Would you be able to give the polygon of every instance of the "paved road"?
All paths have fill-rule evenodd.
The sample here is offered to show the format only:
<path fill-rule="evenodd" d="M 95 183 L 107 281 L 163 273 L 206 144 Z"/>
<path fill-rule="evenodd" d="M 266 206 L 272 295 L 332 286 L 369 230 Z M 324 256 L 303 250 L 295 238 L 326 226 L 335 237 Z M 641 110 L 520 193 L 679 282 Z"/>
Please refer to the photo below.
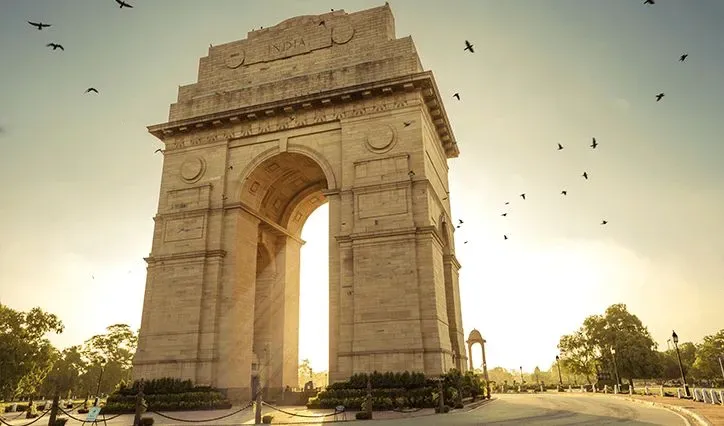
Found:
<path fill-rule="evenodd" d="M 376 425 L 529 425 L 592 425 L 607 424 L 628 425 L 688 425 L 686 421 L 677 414 L 665 409 L 646 406 L 618 398 L 588 394 L 565 394 L 549 393 L 547 394 L 511 394 L 495 395 L 497 399 L 469 412 L 452 413 L 444 416 L 437 415 L 388 421 L 375 422 Z"/>

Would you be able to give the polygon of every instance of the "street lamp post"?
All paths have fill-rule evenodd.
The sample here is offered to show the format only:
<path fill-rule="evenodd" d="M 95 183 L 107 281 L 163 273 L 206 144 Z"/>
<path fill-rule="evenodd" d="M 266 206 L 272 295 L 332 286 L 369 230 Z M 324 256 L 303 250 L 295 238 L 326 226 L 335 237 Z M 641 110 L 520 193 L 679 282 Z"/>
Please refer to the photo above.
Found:
<path fill-rule="evenodd" d="M 560 358 L 557 354 L 556 356 L 556 360 L 558 369 L 559 380 L 559 384 L 562 388 L 562 378 L 560 366 Z"/>
<path fill-rule="evenodd" d="M 672 329 L 672 338 L 676 352 L 679 366 L 680 368 L 681 376 L 684 388 L 685 396 L 688 397 L 690 396 L 688 385 L 686 381 L 686 378 L 682 363 L 678 346 L 678 335 Z"/>
<path fill-rule="evenodd" d="M 520 369 L 521 385 L 520 384 L 521 392 L 523 389 L 524 382 L 523 375 L 522 366 L 520 366 L 519 369 Z"/>
<path fill-rule="evenodd" d="M 481 345 L 482 347 L 482 352 L 483 370 L 484 378 L 486 382 L 486 385 L 487 399 L 491 399 L 490 388 L 490 384 L 487 366 L 485 350 L 485 345 L 486 341 L 484 338 Z"/>
<path fill-rule="evenodd" d="M 614 369 L 617 387 L 620 387 L 620 380 L 618 371 L 617 367 L 616 358 L 615 356 L 616 352 L 615 348 L 612 347 L 610 351 L 613 359 Z"/>

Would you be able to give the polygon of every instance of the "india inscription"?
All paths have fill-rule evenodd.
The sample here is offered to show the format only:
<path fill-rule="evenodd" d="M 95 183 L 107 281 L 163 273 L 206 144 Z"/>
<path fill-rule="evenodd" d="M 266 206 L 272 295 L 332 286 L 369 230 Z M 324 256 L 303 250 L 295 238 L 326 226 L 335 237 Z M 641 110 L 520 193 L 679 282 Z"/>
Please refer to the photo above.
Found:
<path fill-rule="evenodd" d="M 423 69 L 411 37 L 396 38 L 392 11 L 387 5 L 350 14 L 340 10 L 319 15 L 294 17 L 275 26 L 248 33 L 246 39 L 211 47 L 208 56 L 200 59 L 198 82 L 180 88 L 177 102 L 171 105 L 168 122 L 148 127 L 166 146 L 152 249 L 148 259 L 147 289 L 133 375 L 137 378 L 177 377 L 223 389 L 233 401 L 249 400 L 252 375 L 260 375 L 266 399 L 297 383 L 301 230 L 306 219 L 321 203 L 329 203 L 329 379 L 334 383 L 361 372 L 410 370 L 436 375 L 455 367 L 465 372 L 467 366 L 458 287 L 458 265 L 454 251 L 446 168 L 436 164 L 457 157 L 459 152 L 432 73 Z"/>

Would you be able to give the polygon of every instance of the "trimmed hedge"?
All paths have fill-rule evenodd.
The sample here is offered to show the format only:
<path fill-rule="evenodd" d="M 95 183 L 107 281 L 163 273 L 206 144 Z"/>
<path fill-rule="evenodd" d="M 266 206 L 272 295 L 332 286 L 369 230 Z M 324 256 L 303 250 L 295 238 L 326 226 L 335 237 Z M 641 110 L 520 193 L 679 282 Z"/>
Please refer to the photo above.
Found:
<path fill-rule="evenodd" d="M 221 393 L 207 386 L 194 386 L 190 380 L 184 380 L 169 378 L 163 378 L 143 382 L 144 401 L 150 411 L 183 411 L 228 409 L 233 406 L 227 398 Z M 117 391 L 108 397 L 103 413 L 108 414 L 135 413 L 136 397 L 140 388 L 140 381 L 135 381 L 132 386 L 121 385 Z"/>

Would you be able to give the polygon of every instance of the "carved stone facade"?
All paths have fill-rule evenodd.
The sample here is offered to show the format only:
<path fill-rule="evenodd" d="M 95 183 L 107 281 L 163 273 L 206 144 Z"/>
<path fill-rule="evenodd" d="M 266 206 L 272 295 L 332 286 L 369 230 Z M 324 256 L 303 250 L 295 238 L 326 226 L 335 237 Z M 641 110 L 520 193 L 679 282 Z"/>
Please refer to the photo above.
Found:
<path fill-rule="evenodd" d="M 247 39 L 209 48 L 209 55 L 200 61 L 198 82 L 181 88 L 167 123 L 148 127 L 150 132 L 166 143 L 159 203 L 148 271 L 141 329 L 133 370 L 136 378 L 179 377 L 225 389 L 234 400 L 249 398 L 251 376 L 258 373 L 270 393 L 297 384 L 301 228 L 312 211 L 325 202 L 329 202 L 329 380 L 340 381 L 357 372 L 411 370 L 436 375 L 455 367 L 466 371 L 467 361 L 461 318 L 458 274 L 448 196 L 448 160 L 459 154 L 432 72 L 423 70 L 411 38 L 395 39 L 393 16 L 388 6 L 348 14 L 340 10 L 321 15 L 292 18 L 273 27 L 249 33 Z"/>

